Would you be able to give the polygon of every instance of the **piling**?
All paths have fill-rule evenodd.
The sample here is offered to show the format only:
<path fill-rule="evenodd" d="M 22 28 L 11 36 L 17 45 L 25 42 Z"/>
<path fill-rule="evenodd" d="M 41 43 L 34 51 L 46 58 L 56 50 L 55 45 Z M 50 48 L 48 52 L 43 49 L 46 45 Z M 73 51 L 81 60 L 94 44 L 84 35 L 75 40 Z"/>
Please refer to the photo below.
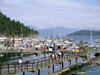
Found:
<path fill-rule="evenodd" d="M 83 60 L 84 62 L 84 58 L 83 56 Z"/>
<path fill-rule="evenodd" d="M 69 68 L 71 67 L 71 60 L 69 60 Z M 69 70 L 70 70 L 71 69 L 69 69 Z"/>
<path fill-rule="evenodd" d="M 64 66 L 64 62 L 62 62 L 62 70 Z"/>
<path fill-rule="evenodd" d="M 23 72 L 23 75 L 25 75 L 25 72 Z"/>
<path fill-rule="evenodd" d="M 76 65 L 78 62 L 78 58 L 76 58 Z"/>
<path fill-rule="evenodd" d="M 0 63 L 0 74 L 2 74 L 2 63 Z"/>
<path fill-rule="evenodd" d="M 69 68 L 71 65 L 71 60 L 69 60 Z"/>
<path fill-rule="evenodd" d="M 48 66 L 48 74 L 50 74 L 50 66 Z"/>
<path fill-rule="evenodd" d="M 38 71 L 38 75 L 40 75 L 40 68 Z"/>
<path fill-rule="evenodd" d="M 33 70 L 33 75 L 34 75 L 34 71 Z"/>
<path fill-rule="evenodd" d="M 54 64 L 53 66 L 53 73 L 54 71 Z"/>
<path fill-rule="evenodd" d="M 61 62 L 60 64 L 60 71 L 61 69 Z"/>

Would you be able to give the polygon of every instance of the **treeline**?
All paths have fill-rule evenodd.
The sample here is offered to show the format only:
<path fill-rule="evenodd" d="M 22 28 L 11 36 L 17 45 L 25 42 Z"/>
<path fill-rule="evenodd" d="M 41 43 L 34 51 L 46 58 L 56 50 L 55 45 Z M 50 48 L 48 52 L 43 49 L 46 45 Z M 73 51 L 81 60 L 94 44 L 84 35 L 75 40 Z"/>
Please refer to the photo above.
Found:
<path fill-rule="evenodd" d="M 70 34 L 66 35 L 69 36 L 90 36 L 91 34 L 91 30 L 79 30 L 81 31 L 74 32 Z M 100 31 L 92 31 L 92 35 L 95 36 L 100 36 Z"/>
<path fill-rule="evenodd" d="M 2 15 L 4 14 L 0 11 L 0 33 L 1 35 L 10 36 L 16 36 L 17 35 L 19 37 L 23 36 L 26 37 L 30 35 L 38 34 L 38 32 L 34 30 L 29 28 L 29 27 L 24 25 L 24 24 L 19 22 L 19 21 L 12 20 L 8 17 L 6 15 Z"/>

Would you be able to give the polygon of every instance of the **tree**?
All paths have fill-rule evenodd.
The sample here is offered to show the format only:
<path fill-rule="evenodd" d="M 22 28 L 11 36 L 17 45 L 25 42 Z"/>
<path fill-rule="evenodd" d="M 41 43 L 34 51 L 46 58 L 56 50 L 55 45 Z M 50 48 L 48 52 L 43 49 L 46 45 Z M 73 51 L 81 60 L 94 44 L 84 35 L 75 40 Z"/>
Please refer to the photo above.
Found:
<path fill-rule="evenodd" d="M 16 35 L 20 36 L 22 34 L 21 27 L 23 30 L 23 34 L 25 37 L 31 34 L 32 32 L 32 35 L 37 34 L 38 34 L 38 32 L 33 30 L 34 29 L 29 29 L 31 28 L 26 26 L 22 23 L 20 23 L 20 21 L 11 20 L 10 18 L 5 15 L 3 15 L 3 12 L 2 14 L 0 10 L 0 31 L 2 34 L 6 34 L 6 32 L 10 35 L 12 35 L 10 36 Z"/>

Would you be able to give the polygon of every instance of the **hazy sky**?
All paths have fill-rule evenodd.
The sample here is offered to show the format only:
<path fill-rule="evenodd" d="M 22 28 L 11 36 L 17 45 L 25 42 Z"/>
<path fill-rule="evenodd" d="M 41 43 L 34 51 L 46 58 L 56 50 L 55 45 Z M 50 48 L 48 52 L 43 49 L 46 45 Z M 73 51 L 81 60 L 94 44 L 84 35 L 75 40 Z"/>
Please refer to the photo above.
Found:
<path fill-rule="evenodd" d="M 0 0 L 0 9 L 2 13 L 11 18 L 11 20 L 14 19 L 21 22 L 22 23 L 26 25 L 32 25 L 38 28 L 42 28 L 55 27 L 61 27 L 78 28 L 95 28 L 99 29 L 100 27 L 100 0 Z"/>

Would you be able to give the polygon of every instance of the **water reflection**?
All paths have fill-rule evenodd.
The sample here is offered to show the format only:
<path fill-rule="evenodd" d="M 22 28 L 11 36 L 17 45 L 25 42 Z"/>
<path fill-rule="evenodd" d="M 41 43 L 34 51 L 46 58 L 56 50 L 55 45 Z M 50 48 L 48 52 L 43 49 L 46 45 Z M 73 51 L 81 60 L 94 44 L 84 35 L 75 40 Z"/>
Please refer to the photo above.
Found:
<path fill-rule="evenodd" d="M 15 60 L 19 60 L 21 57 L 19 53 L 1 53 L 5 56 L 1 57 L 0 58 L 0 62 L 5 62 L 14 61 L 18 62 Z M 28 59 L 35 59 L 43 57 L 43 55 L 39 54 L 40 55 L 37 54 L 33 54 L 35 55 L 22 56 L 22 58 L 24 61 Z"/>
<path fill-rule="evenodd" d="M 5 62 L 11 60 L 13 60 L 21 57 L 17 55 L 19 54 L 18 53 L 1 53 L 5 56 L 1 57 L 0 58 L 0 62 Z"/>
<path fill-rule="evenodd" d="M 100 66 L 95 63 L 91 64 L 87 63 L 85 64 L 79 64 L 78 67 L 76 66 L 71 67 L 70 70 L 71 71 L 67 71 L 61 74 L 62 75 L 71 75 L 72 73 L 83 72 L 87 72 L 87 75 L 100 75 Z M 96 61 L 100 62 L 100 59 L 96 60 Z M 99 58 L 100 58 L 100 57 L 99 56 Z"/>

